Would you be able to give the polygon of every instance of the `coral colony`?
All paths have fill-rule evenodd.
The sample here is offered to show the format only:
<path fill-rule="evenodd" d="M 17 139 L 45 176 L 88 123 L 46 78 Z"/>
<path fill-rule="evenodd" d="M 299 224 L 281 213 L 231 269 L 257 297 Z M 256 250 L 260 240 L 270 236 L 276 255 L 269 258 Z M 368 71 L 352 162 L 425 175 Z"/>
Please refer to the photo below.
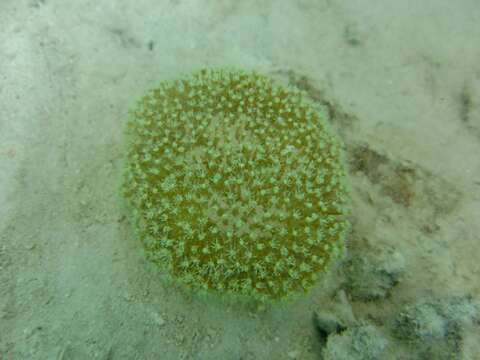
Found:
<path fill-rule="evenodd" d="M 128 151 L 124 193 L 133 210 L 135 226 L 149 259 L 168 271 L 172 278 L 197 288 L 265 301 L 283 299 L 308 290 L 344 248 L 344 238 L 349 225 L 345 218 L 348 199 L 340 144 L 330 131 L 324 117 L 301 91 L 279 85 L 261 74 L 230 69 L 204 69 L 191 75 L 162 83 L 143 97 L 132 112 L 128 127 Z"/>

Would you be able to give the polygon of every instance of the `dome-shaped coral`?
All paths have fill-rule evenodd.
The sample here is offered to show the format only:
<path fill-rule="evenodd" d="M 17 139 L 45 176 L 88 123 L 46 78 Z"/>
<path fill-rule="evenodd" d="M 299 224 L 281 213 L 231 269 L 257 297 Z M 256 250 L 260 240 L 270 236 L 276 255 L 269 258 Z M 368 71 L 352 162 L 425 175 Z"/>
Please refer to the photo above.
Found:
<path fill-rule="evenodd" d="M 262 300 L 280 299 L 309 288 L 342 248 L 348 223 L 345 219 L 346 190 L 344 183 L 345 171 L 340 156 L 340 145 L 328 130 L 325 120 L 300 91 L 283 87 L 255 72 L 216 69 L 204 70 L 172 82 L 165 82 L 142 98 L 129 121 L 129 147 L 125 185 L 125 194 L 134 210 L 137 229 L 150 259 L 167 270 L 175 278 L 192 285 L 221 292 L 246 295 Z"/>

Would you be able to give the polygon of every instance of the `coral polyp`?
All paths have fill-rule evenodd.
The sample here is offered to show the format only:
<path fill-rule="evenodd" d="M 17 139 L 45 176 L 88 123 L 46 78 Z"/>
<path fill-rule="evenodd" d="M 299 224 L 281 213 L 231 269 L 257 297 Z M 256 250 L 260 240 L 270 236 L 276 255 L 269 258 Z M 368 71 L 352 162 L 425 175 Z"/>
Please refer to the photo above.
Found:
<path fill-rule="evenodd" d="M 277 84 L 269 78 L 258 73 L 226 69 L 205 69 L 173 81 L 165 81 L 144 96 L 132 112 L 128 127 L 129 143 L 124 191 L 133 211 L 136 228 L 149 259 L 168 271 L 173 278 L 195 287 L 236 295 L 242 295 L 265 301 L 282 299 L 309 289 L 343 248 L 348 222 L 345 217 L 348 200 L 340 143 L 330 130 L 324 117 L 301 91 Z"/>

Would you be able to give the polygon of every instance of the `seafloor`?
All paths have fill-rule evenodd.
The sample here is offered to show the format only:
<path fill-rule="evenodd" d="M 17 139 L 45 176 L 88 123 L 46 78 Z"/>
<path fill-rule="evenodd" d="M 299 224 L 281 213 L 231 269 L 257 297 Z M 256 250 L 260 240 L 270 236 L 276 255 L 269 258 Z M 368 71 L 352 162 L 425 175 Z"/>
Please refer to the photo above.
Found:
<path fill-rule="evenodd" d="M 163 0 L 114 1 L 4 0 L 0 1 L 0 359 L 219 359 L 223 360 L 286 359 L 480 359 L 480 342 L 478 304 L 480 294 L 480 7 L 477 0 L 374 1 L 302 0 L 237 1 Z M 227 65 L 254 69 L 302 89 L 327 110 L 334 128 L 344 141 L 352 188 L 352 230 L 349 240 L 349 257 L 300 301 L 259 311 L 197 296 L 164 282 L 157 268 L 145 260 L 117 191 L 123 168 L 123 133 L 127 112 L 142 93 L 160 81 L 200 67 Z"/>

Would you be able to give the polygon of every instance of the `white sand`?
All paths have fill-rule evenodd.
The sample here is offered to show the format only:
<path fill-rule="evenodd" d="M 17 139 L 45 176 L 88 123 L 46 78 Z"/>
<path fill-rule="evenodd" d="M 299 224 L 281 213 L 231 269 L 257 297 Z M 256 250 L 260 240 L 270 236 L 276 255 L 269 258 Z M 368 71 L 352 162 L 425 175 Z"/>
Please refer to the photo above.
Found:
<path fill-rule="evenodd" d="M 163 284 L 158 269 L 146 261 L 132 232 L 117 192 L 122 170 L 122 134 L 127 112 L 142 93 L 160 81 L 203 66 L 234 65 L 256 69 L 285 82 L 290 81 L 307 89 L 313 97 L 320 96 L 345 115 L 332 120 L 345 142 L 350 160 L 362 161 L 370 153 L 367 165 L 352 172 L 354 233 L 350 241 L 362 238 L 395 246 L 407 259 L 407 276 L 388 299 L 375 304 L 352 303 L 356 317 L 373 319 L 378 325 L 388 322 L 402 305 L 425 295 L 471 294 L 480 297 L 480 9 L 478 1 L 310 0 L 229 1 L 161 0 L 114 1 L 2 0 L 0 4 L 0 359 L 319 359 L 320 347 L 311 322 L 312 311 L 322 307 L 342 279 L 336 273 L 304 299 L 284 307 L 257 313 L 209 299 L 199 299 L 184 290 Z M 467 360 L 479 342 L 468 338 L 462 355 Z M 390 352 L 401 351 L 401 344 L 393 344 Z"/>

